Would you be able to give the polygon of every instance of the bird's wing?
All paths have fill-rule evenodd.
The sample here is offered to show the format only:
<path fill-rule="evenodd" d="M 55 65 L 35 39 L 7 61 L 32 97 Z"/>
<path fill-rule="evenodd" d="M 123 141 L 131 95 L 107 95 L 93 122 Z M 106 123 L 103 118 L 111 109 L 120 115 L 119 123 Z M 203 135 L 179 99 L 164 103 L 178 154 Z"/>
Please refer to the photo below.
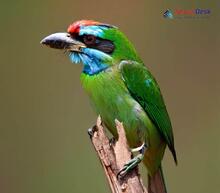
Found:
<path fill-rule="evenodd" d="M 171 122 L 162 96 L 158 85 L 156 81 L 147 68 L 143 64 L 132 61 L 122 61 L 119 66 L 122 76 L 122 78 L 132 97 L 140 104 L 152 121 L 156 126 L 158 128 L 159 132 L 166 142 L 173 155 L 175 162 L 177 162 L 176 154 L 174 146 L 174 139 L 173 135 Z"/>

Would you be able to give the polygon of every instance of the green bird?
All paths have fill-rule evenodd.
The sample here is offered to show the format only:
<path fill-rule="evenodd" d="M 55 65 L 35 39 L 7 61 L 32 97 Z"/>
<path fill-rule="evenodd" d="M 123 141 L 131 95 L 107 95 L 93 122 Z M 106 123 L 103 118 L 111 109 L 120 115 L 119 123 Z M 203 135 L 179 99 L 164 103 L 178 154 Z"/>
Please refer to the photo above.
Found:
<path fill-rule="evenodd" d="M 130 147 L 134 148 L 140 152 L 138 156 L 129 161 L 119 173 L 119 175 L 125 174 L 134 167 L 142 160 L 148 171 L 149 180 L 148 184 L 149 193 L 167 193 L 164 181 L 161 163 L 167 145 L 172 153 L 175 163 L 177 160 L 171 122 L 159 87 L 155 79 L 143 62 L 136 51 L 134 47 L 125 35 L 115 26 L 91 20 L 81 20 L 70 25 L 66 33 L 56 33 L 48 36 L 41 41 L 41 43 L 50 47 L 64 50 L 69 54 L 70 60 L 74 63 L 83 63 L 83 68 L 81 78 L 82 85 L 88 95 L 97 114 L 101 116 L 103 122 L 115 138 L 117 138 L 117 133 L 115 123 L 115 118 L 123 122 L 128 142 Z"/>

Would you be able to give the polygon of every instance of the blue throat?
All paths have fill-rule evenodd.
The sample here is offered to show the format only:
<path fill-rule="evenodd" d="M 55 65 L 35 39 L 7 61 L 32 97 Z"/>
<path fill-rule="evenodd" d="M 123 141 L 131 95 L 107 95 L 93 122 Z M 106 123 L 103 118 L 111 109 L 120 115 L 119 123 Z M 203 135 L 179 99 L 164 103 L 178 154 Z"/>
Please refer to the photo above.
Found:
<path fill-rule="evenodd" d="M 89 75 L 92 75 L 97 74 L 102 71 L 108 68 L 108 66 L 104 64 L 100 63 L 96 63 L 94 62 L 87 65 L 84 65 L 83 72 Z"/>
<path fill-rule="evenodd" d="M 78 63 L 82 62 L 84 67 L 83 66 L 83 71 L 85 74 L 92 75 L 98 74 L 100 72 L 106 69 L 110 66 L 109 63 L 111 63 L 112 59 L 112 57 L 100 51 L 94 49 L 88 48 L 84 48 L 82 51 L 82 53 L 71 52 L 70 54 L 70 58 L 73 63 Z"/>

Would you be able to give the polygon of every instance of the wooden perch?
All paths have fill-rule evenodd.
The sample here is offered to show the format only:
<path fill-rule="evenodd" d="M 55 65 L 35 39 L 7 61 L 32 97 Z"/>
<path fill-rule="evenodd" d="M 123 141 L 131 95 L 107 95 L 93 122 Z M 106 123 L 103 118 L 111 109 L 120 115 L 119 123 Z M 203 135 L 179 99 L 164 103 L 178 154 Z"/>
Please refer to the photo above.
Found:
<path fill-rule="evenodd" d="M 121 178 L 117 178 L 118 173 L 123 167 L 131 158 L 131 153 L 129 147 L 128 147 L 124 129 L 123 124 L 116 120 L 116 125 L 118 133 L 119 138 L 115 143 L 110 145 L 108 137 L 105 134 L 101 119 L 102 118 L 98 117 L 96 125 L 93 129 L 93 135 L 91 135 L 91 139 L 102 165 L 109 184 L 111 189 L 112 193 L 147 193 L 147 191 L 143 184 L 141 179 L 137 168 L 130 172 L 125 176 Z"/>

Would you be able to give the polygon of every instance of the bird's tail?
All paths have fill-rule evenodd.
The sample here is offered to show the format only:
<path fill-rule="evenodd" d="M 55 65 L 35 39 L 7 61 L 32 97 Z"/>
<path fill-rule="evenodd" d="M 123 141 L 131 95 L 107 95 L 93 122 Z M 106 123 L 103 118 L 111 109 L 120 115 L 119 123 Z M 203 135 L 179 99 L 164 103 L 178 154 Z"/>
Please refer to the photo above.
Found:
<path fill-rule="evenodd" d="M 148 193 L 167 193 L 166 187 L 163 174 L 162 167 L 163 166 L 160 166 L 156 173 L 152 176 L 149 176 L 148 174 Z"/>

